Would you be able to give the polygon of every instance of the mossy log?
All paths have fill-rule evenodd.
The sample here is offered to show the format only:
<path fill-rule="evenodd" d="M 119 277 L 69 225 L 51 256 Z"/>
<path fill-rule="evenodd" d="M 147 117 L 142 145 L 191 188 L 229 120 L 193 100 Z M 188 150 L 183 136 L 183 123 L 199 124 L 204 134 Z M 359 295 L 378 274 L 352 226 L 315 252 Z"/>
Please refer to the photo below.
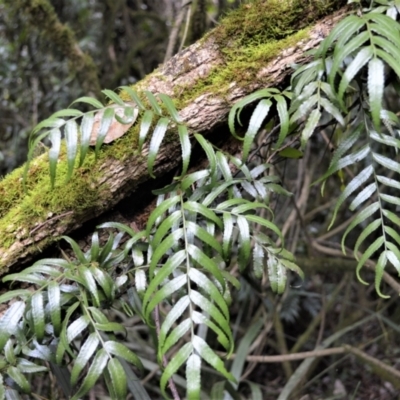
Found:
<path fill-rule="evenodd" d="M 172 97 L 180 113 L 191 132 L 198 132 L 212 139 L 228 141 L 224 137 L 227 116 L 232 105 L 245 96 L 261 88 L 286 85 L 291 72 L 290 64 L 306 62 L 307 58 L 306 51 L 316 47 L 346 13 L 343 0 L 293 0 L 256 0 L 246 4 L 226 17 L 219 26 L 202 39 L 175 56 L 133 87 L 138 91 L 148 90 L 154 93 L 164 93 Z M 121 200 L 134 193 L 140 198 L 144 197 L 142 184 L 152 179 L 148 175 L 145 153 L 137 154 L 136 146 L 138 129 L 134 126 L 127 134 L 113 143 L 102 147 L 99 157 L 95 158 L 94 152 L 90 153 L 84 165 L 75 171 L 73 178 L 67 184 L 63 178 L 66 174 L 65 156 L 58 164 L 57 181 L 53 191 L 50 187 L 47 154 L 42 155 L 33 160 L 29 169 L 26 191 L 22 187 L 22 169 L 17 170 L 0 181 L 0 276 L 31 259 L 55 241 L 117 205 Z M 158 156 L 154 171 L 158 179 L 180 165 L 180 145 L 175 131 L 171 130 Z"/>

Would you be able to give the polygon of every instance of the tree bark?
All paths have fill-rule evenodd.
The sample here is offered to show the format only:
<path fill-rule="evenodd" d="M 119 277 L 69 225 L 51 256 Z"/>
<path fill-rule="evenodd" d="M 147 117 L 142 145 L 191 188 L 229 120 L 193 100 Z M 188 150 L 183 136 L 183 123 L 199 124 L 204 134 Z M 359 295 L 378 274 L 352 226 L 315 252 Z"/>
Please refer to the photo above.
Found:
<path fill-rule="evenodd" d="M 25 195 L 21 189 L 20 170 L 0 182 L 0 276 L 29 260 L 64 235 L 80 227 L 85 223 L 117 205 L 119 201 L 134 193 L 144 196 L 140 185 L 150 179 L 147 169 L 146 148 L 140 157 L 132 151 L 131 137 L 127 134 L 116 144 L 105 146 L 104 155 L 88 167 L 78 169 L 69 183 L 59 183 L 51 195 L 51 188 L 36 190 L 38 185 L 48 181 L 46 154 L 33 161 L 28 176 L 28 191 Z M 233 60 L 226 57 L 226 49 L 244 34 L 241 27 L 237 30 L 223 31 L 226 25 L 233 22 L 228 18 L 222 21 L 221 26 L 208 34 L 201 40 L 178 54 L 135 86 L 135 91 L 148 90 L 154 93 L 164 93 L 176 100 L 180 113 L 191 133 L 198 132 L 212 139 L 222 138 L 221 129 L 233 104 L 245 96 L 261 88 L 282 85 L 291 74 L 290 64 L 306 62 L 307 58 L 306 51 L 315 48 L 346 13 L 342 0 L 330 1 L 329 10 L 320 10 L 325 2 L 315 0 L 303 7 L 297 16 L 299 25 L 290 27 L 292 35 L 305 27 L 304 20 L 308 26 L 300 41 L 292 43 L 284 33 L 276 42 L 277 48 L 283 44 L 287 47 L 273 55 L 267 62 L 258 64 L 255 71 L 253 60 L 248 59 L 249 67 L 253 65 L 252 76 L 243 78 L 243 60 L 240 69 L 242 76 L 235 80 L 229 74 L 225 82 L 220 80 L 213 87 L 209 85 L 210 79 Z M 163 145 L 158 157 L 154 171 L 158 178 L 178 167 L 180 162 L 180 141 L 173 140 Z M 247 18 L 248 7 L 258 7 L 257 14 L 269 13 L 268 5 L 277 5 L 282 0 L 258 1 L 245 5 L 233 16 L 238 20 Z M 73 191 L 76 199 L 74 205 L 63 201 Z M 124 157 L 115 157 L 117 147 L 127 149 Z M 55 207 L 50 196 L 59 196 Z"/>

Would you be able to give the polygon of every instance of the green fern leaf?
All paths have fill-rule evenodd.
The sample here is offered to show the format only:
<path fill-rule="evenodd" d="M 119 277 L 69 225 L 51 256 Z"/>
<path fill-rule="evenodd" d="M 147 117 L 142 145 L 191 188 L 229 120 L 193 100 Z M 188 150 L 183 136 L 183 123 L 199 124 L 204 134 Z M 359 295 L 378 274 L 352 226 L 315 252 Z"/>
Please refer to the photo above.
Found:
<path fill-rule="evenodd" d="M 17 301 L 10 306 L 5 312 L 2 316 L 0 320 L 0 350 L 3 350 L 4 347 L 9 338 L 15 331 L 20 321 L 24 314 L 25 308 L 25 303 L 21 301 Z"/>
<path fill-rule="evenodd" d="M 338 109 L 328 100 L 324 98 L 321 98 L 319 104 L 324 108 L 326 112 L 330 114 L 343 126 L 345 126 L 345 122 L 343 117 Z"/>
<path fill-rule="evenodd" d="M 151 177 L 155 178 L 155 175 L 153 173 L 154 164 L 161 144 L 167 130 L 169 122 L 168 118 L 162 117 L 158 122 L 154 130 L 149 147 L 148 162 L 148 172 Z"/>
<path fill-rule="evenodd" d="M 337 212 L 344 201 L 356 190 L 370 178 L 374 171 L 373 165 L 370 165 L 365 168 L 356 176 L 348 183 L 345 189 L 339 197 L 336 203 L 332 219 L 328 229 L 330 229 L 336 219 Z"/>
<path fill-rule="evenodd" d="M 199 248 L 192 244 L 187 244 L 187 251 L 193 260 L 197 262 L 199 265 L 205 269 L 221 284 L 222 288 L 225 288 L 225 281 L 215 261 L 202 252 Z"/>
<path fill-rule="evenodd" d="M 120 89 L 124 90 L 131 98 L 136 104 L 139 108 L 139 109 L 143 111 L 146 109 L 142 102 L 141 101 L 138 95 L 131 87 L 127 86 L 121 86 Z"/>
<path fill-rule="evenodd" d="M 98 335 L 99 334 L 95 332 L 91 333 L 81 347 L 77 357 L 74 361 L 73 366 L 71 373 L 71 385 L 75 386 L 78 380 L 80 374 L 87 364 L 97 349 L 98 345 L 100 342 Z"/>
<path fill-rule="evenodd" d="M 370 35 L 368 31 L 364 31 L 359 34 L 353 38 L 344 46 L 344 43 L 337 43 L 335 48 L 335 52 L 333 57 L 333 61 L 332 66 L 328 78 L 329 83 L 334 87 L 334 81 L 339 70 L 341 65 L 345 58 L 361 47 L 364 43 L 370 39 Z"/>
<path fill-rule="evenodd" d="M 103 108 L 103 104 L 99 101 L 97 99 L 90 97 L 85 96 L 81 97 L 72 102 L 71 105 L 77 103 L 82 103 L 91 105 L 97 109 L 99 109 Z"/>
<path fill-rule="evenodd" d="M 373 55 L 373 50 L 372 46 L 368 46 L 363 48 L 358 52 L 356 56 L 351 62 L 346 69 L 341 80 L 338 91 L 338 98 L 342 99 L 345 92 L 350 83 L 353 79 L 359 72 L 369 61 Z"/>
<path fill-rule="evenodd" d="M 395 172 L 400 173 L 400 163 L 397 162 L 387 157 L 381 155 L 377 153 L 373 153 L 372 155 L 374 160 L 384 167 L 388 169 L 392 170 Z"/>
<path fill-rule="evenodd" d="M 182 119 L 179 114 L 174 105 L 172 99 L 168 96 L 164 94 L 160 93 L 158 96 L 162 101 L 166 107 L 171 118 L 176 124 L 180 124 L 182 123 Z"/>
<path fill-rule="evenodd" d="M 179 299 L 169 312 L 161 326 L 159 337 L 159 349 L 163 348 L 168 333 L 172 327 L 175 322 L 181 317 L 184 312 L 188 307 L 190 303 L 190 299 L 188 295 L 185 295 Z M 161 359 L 160 352 L 159 354 L 159 359 Z"/>
<path fill-rule="evenodd" d="M 92 132 L 94 121 L 94 117 L 93 113 L 86 113 L 83 118 L 81 124 L 80 128 L 81 132 L 80 145 L 80 157 L 79 166 L 82 166 L 87 154 L 89 148 L 91 132 Z"/>
<path fill-rule="evenodd" d="M 16 367 L 12 366 L 9 366 L 6 371 L 7 371 L 7 375 L 14 381 L 23 392 L 27 394 L 31 393 L 31 387 L 29 382 L 22 372 Z"/>
<path fill-rule="evenodd" d="M 287 105 L 287 103 L 284 97 L 280 95 L 273 96 L 276 101 L 276 107 L 278 114 L 280 122 L 280 130 L 277 142 L 275 145 L 276 149 L 280 147 L 283 143 L 287 136 L 289 132 L 290 120 Z"/>
<path fill-rule="evenodd" d="M 400 245 L 400 236 L 397 232 L 397 231 L 390 227 L 386 225 L 384 227 L 385 234 L 386 233 L 393 238 L 396 242 L 399 247 Z"/>
<path fill-rule="evenodd" d="M 169 235 L 158 245 L 153 254 L 151 258 L 150 266 L 149 271 L 150 276 L 152 277 L 159 261 L 167 252 L 170 249 L 181 239 L 184 234 L 183 228 L 181 228 L 174 231 Z M 156 278 L 152 278 L 153 281 Z"/>
<path fill-rule="evenodd" d="M 319 49 L 317 50 L 316 55 L 318 57 L 324 57 L 329 49 L 336 40 L 340 38 L 345 38 L 346 41 L 350 39 L 354 33 L 358 31 L 364 26 L 365 22 L 360 18 L 354 15 L 350 15 L 338 23 L 323 42 Z M 344 42 L 342 45 L 346 44 Z"/>
<path fill-rule="evenodd" d="M 147 109 L 143 115 L 141 122 L 139 135 L 138 148 L 139 152 L 143 151 L 142 150 L 143 144 L 147 136 L 151 126 L 153 119 L 154 113 Z"/>
<path fill-rule="evenodd" d="M 108 361 L 107 368 L 110 375 L 112 385 L 114 394 L 116 399 L 120 400 L 126 399 L 127 395 L 127 376 L 120 362 L 117 358 L 113 358 Z"/>
<path fill-rule="evenodd" d="M 105 342 L 103 346 L 104 350 L 111 354 L 120 358 L 126 361 L 135 366 L 142 372 L 144 371 L 143 365 L 139 357 L 128 348 L 124 345 L 118 342 L 110 340 Z"/>
<path fill-rule="evenodd" d="M 51 281 L 48 286 L 48 305 L 50 314 L 51 322 L 53 326 L 55 336 L 59 336 L 61 329 L 61 294 L 60 287 L 57 282 Z"/>
<path fill-rule="evenodd" d="M 195 335 L 192 340 L 193 346 L 194 348 L 206 362 L 210 364 L 213 368 L 219 372 L 229 380 L 236 381 L 234 377 L 231 373 L 227 371 L 223 362 L 220 358 L 209 346 L 201 337 Z"/>
<path fill-rule="evenodd" d="M 213 222 L 221 229 L 222 229 L 222 222 L 221 220 L 214 212 L 203 205 L 199 203 L 191 201 L 186 201 L 183 206 L 184 209 L 191 212 L 196 213 L 198 213 L 202 215 L 207 219 Z"/>
<path fill-rule="evenodd" d="M 105 349 L 100 349 L 96 354 L 88 371 L 86 377 L 85 377 L 81 386 L 78 391 L 70 400 L 78 400 L 82 397 L 92 388 L 93 388 L 98 379 L 102 374 L 107 364 L 109 357 Z"/>
<path fill-rule="evenodd" d="M 100 128 L 96 139 L 95 150 L 96 155 L 100 154 L 99 153 L 100 147 L 101 147 L 108 132 L 114 117 L 115 112 L 114 108 L 110 107 L 105 109 L 103 114 L 102 116 Z"/>
<path fill-rule="evenodd" d="M 238 102 L 234 104 L 229 113 L 228 120 L 228 125 L 231 133 L 236 139 L 242 140 L 242 138 L 236 134 L 235 127 L 235 120 L 237 119 L 240 125 L 242 125 L 240 118 L 240 114 L 244 107 L 248 105 L 257 100 L 261 99 L 265 97 L 269 97 L 274 94 L 278 94 L 280 92 L 276 89 L 269 88 L 267 89 L 262 89 L 251 94 L 247 96 Z"/>
<path fill-rule="evenodd" d="M 368 86 L 369 100 L 372 117 L 373 122 L 376 129 L 380 132 L 380 118 L 382 106 L 382 102 L 384 87 L 384 63 L 378 58 L 372 58 L 368 65 Z"/>
<path fill-rule="evenodd" d="M 111 90 L 105 89 L 101 92 L 113 102 L 123 107 L 125 106 L 125 104 L 123 100 L 113 91 Z"/>
<path fill-rule="evenodd" d="M 389 54 L 382 50 L 378 49 L 376 51 L 377 56 L 388 64 L 392 70 L 396 73 L 396 74 L 400 79 L 400 66 L 397 60 L 390 54 Z"/>
<path fill-rule="evenodd" d="M 304 149 L 306 144 L 313 133 L 315 129 L 318 124 L 322 114 L 321 113 L 319 109 L 314 109 L 310 114 L 307 121 L 305 126 L 301 134 L 301 148 Z"/>
<path fill-rule="evenodd" d="M 186 274 L 178 276 L 167 283 L 158 291 L 156 292 L 151 300 L 144 310 L 144 314 L 146 315 L 148 320 L 150 320 L 150 314 L 156 307 L 160 303 L 177 291 L 182 288 L 183 285 L 187 284 L 187 278 Z"/>
<path fill-rule="evenodd" d="M 385 184 L 383 185 L 389 186 L 395 189 L 400 189 L 400 182 L 382 175 L 377 175 L 376 178 L 379 182 Z"/>
<path fill-rule="evenodd" d="M 189 356 L 186 365 L 186 371 L 187 393 L 187 398 L 193 400 L 200 400 L 201 381 L 200 377 L 201 373 L 201 358 L 197 354 L 193 354 Z"/>
<path fill-rule="evenodd" d="M 367 260 L 384 244 L 384 240 L 385 240 L 383 236 L 382 236 L 378 238 L 366 249 L 366 250 L 363 254 L 358 263 L 356 269 L 357 278 L 358 278 L 360 282 L 367 285 L 368 283 L 363 280 L 360 275 L 360 271 L 361 269 L 364 265 Z"/>
<path fill-rule="evenodd" d="M 160 346 L 159 355 L 159 360 L 161 361 L 163 356 L 180 340 L 181 340 L 193 325 L 191 319 L 192 318 L 187 318 L 177 325 L 169 334 L 166 339 L 162 348 Z"/>
<path fill-rule="evenodd" d="M 351 203 L 349 207 L 350 210 L 353 211 L 358 207 L 364 202 L 369 199 L 370 199 L 373 194 L 377 189 L 377 186 L 375 182 L 372 183 L 366 187 L 360 192 L 358 194 L 355 198 Z"/>
<path fill-rule="evenodd" d="M 271 100 L 267 99 L 262 99 L 257 105 L 251 116 L 248 128 L 246 132 L 244 137 L 242 159 L 243 162 L 246 162 L 247 159 L 256 134 L 258 133 L 263 122 L 267 116 L 272 105 Z"/>
<path fill-rule="evenodd" d="M 383 295 L 380 289 L 380 287 L 386 265 L 388 260 L 387 257 L 387 252 L 383 251 L 380 255 L 375 268 L 375 289 L 378 295 L 382 298 L 389 298 L 391 297 L 387 295 Z"/>
<path fill-rule="evenodd" d="M 78 141 L 78 126 L 74 120 L 69 120 L 65 126 L 65 135 L 67 150 L 67 160 L 68 170 L 66 180 L 67 182 L 71 178 L 75 163 L 77 153 Z"/>
<path fill-rule="evenodd" d="M 66 334 L 67 343 L 69 344 L 70 343 L 84 331 L 88 326 L 90 322 L 89 316 L 85 315 L 81 316 L 71 323 L 67 329 Z"/>
<path fill-rule="evenodd" d="M 187 171 L 189 164 L 191 153 L 191 145 L 189 137 L 188 128 L 184 125 L 178 125 L 178 132 L 180 140 L 181 147 L 182 153 L 182 175 L 185 175 Z"/>
<path fill-rule="evenodd" d="M 52 129 L 50 132 L 49 139 L 52 143 L 51 147 L 49 151 L 49 161 L 50 173 L 51 187 L 54 187 L 55 182 L 58 159 L 60 151 L 61 143 L 61 133 L 59 129 Z"/>
<path fill-rule="evenodd" d="M 164 398 L 169 398 L 166 392 L 166 387 L 169 380 L 187 360 L 193 351 L 193 346 L 191 342 L 189 342 L 182 346 L 179 350 L 174 356 L 168 364 L 163 373 L 161 377 L 160 383 L 160 387 Z"/>
<path fill-rule="evenodd" d="M 206 275 L 194 268 L 190 268 L 188 275 L 191 280 L 197 284 L 199 288 L 200 288 L 206 293 L 210 296 L 222 312 L 227 320 L 229 319 L 229 311 L 227 305 L 220 292 L 215 285 Z"/>
<path fill-rule="evenodd" d="M 319 96 L 318 94 L 314 94 L 308 98 L 302 103 L 299 105 L 297 109 L 291 117 L 290 119 L 290 123 L 294 123 L 299 120 L 306 116 L 313 107 L 317 104 L 319 100 Z"/>
<path fill-rule="evenodd" d="M 145 94 L 150 103 L 151 107 L 152 107 L 154 112 L 159 116 L 162 116 L 162 110 L 157 101 L 156 97 L 149 91 L 144 91 Z"/>
<path fill-rule="evenodd" d="M 149 237 L 151 231 L 156 223 L 157 220 L 170 208 L 176 204 L 181 200 L 180 196 L 176 195 L 169 198 L 165 200 L 159 205 L 156 208 L 151 214 L 147 222 L 146 228 L 146 232 Z"/>
<path fill-rule="evenodd" d="M 211 145 L 202 135 L 196 134 L 194 136 L 205 152 L 207 156 L 209 162 L 210 174 L 213 178 L 214 177 L 216 169 L 216 155 L 214 150 Z"/>
<path fill-rule="evenodd" d="M 267 261 L 268 273 L 269 280 L 272 291 L 278 294 L 282 294 L 285 288 L 287 278 L 286 274 L 286 270 L 276 257 L 270 256 Z"/>
<path fill-rule="evenodd" d="M 41 292 L 37 292 L 32 296 L 31 301 L 31 309 L 33 321 L 33 327 L 36 337 L 39 342 L 43 339 L 45 332 L 45 314 L 43 300 L 43 295 Z"/>

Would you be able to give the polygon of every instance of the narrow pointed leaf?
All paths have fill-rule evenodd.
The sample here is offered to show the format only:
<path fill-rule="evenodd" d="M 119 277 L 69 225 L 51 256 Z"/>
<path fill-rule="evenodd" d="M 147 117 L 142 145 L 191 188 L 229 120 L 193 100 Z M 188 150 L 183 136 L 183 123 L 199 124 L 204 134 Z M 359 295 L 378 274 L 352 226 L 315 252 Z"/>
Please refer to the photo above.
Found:
<path fill-rule="evenodd" d="M 178 127 L 178 132 L 180 140 L 181 147 L 182 153 L 182 175 L 185 175 L 187 171 L 189 164 L 191 153 L 191 144 L 190 142 L 188 130 L 186 126 L 184 125 L 179 124 Z"/>
<path fill-rule="evenodd" d="M 77 154 L 78 140 L 78 127 L 77 123 L 73 120 L 69 120 L 65 126 L 65 135 L 67 150 L 67 160 L 68 170 L 67 174 L 66 181 L 69 181 L 73 171 Z"/>
<path fill-rule="evenodd" d="M 175 123 L 180 124 L 182 123 L 182 120 L 178 112 L 175 107 L 174 103 L 170 97 L 164 94 L 161 93 L 157 95 L 162 101 L 167 109 L 172 119 Z"/>
<path fill-rule="evenodd" d="M 369 100 L 373 123 L 374 123 L 375 129 L 380 130 L 380 118 L 382 106 L 383 93 L 384 89 L 384 63 L 378 58 L 372 58 L 368 65 L 368 88 Z"/>
<path fill-rule="evenodd" d="M 244 163 L 247 159 L 252 145 L 255 137 L 259 131 L 263 122 L 267 116 L 272 105 L 271 100 L 267 99 L 262 99 L 258 104 L 253 112 L 250 120 L 249 125 L 244 137 L 243 147 L 242 160 Z"/>
<path fill-rule="evenodd" d="M 94 117 L 93 113 L 86 113 L 83 118 L 81 124 L 80 129 L 81 133 L 80 144 L 80 157 L 79 166 L 83 166 L 82 165 L 85 159 L 89 148 L 91 132 L 93 131 Z"/>
<path fill-rule="evenodd" d="M 375 289 L 378 295 L 382 298 L 390 298 L 390 296 L 388 295 L 383 295 L 380 289 L 380 285 L 383 277 L 385 266 L 386 268 L 387 260 L 387 255 L 386 251 L 385 251 L 381 253 L 375 268 Z"/>
<path fill-rule="evenodd" d="M 397 162 L 385 156 L 383 156 L 377 153 L 373 153 L 373 156 L 374 160 L 386 168 L 390 169 L 398 173 L 400 173 L 400 163 Z"/>
<path fill-rule="evenodd" d="M 149 91 L 144 91 L 145 94 L 150 103 L 150 104 L 154 111 L 157 115 L 162 116 L 162 110 L 160 106 L 157 101 L 156 97 Z"/>
<path fill-rule="evenodd" d="M 348 66 L 341 80 L 339 87 L 338 93 L 338 97 L 342 99 L 344 94 L 350 83 L 356 75 L 368 62 L 372 58 L 373 54 L 373 50 L 372 46 L 368 46 L 363 48 L 358 52 L 356 56 Z"/>
<path fill-rule="evenodd" d="M 373 182 L 372 183 L 364 188 L 355 198 L 351 203 L 349 207 L 350 210 L 353 211 L 364 202 L 369 199 L 370 199 L 373 194 L 376 190 L 377 189 L 376 184 L 377 183 Z"/>
<path fill-rule="evenodd" d="M 192 340 L 193 346 L 203 359 L 206 361 L 214 368 L 229 380 L 235 381 L 235 377 L 231 373 L 227 371 L 223 362 L 220 358 L 210 347 L 202 338 L 196 335 Z"/>
<path fill-rule="evenodd" d="M 191 257 L 202 267 L 211 273 L 220 283 L 225 288 L 225 281 L 215 261 L 202 252 L 198 247 L 192 244 L 187 245 L 187 250 Z"/>
<path fill-rule="evenodd" d="M 365 168 L 348 183 L 345 189 L 339 197 L 336 204 L 331 222 L 328 228 L 329 229 L 331 228 L 336 218 L 337 213 L 340 207 L 345 200 L 356 190 L 368 180 L 374 171 L 373 165 L 370 165 Z"/>
<path fill-rule="evenodd" d="M 24 313 L 25 309 L 25 303 L 21 301 L 17 301 L 10 306 L 2 316 L 0 320 L 0 350 L 2 350 L 8 339 L 10 335 L 14 333 Z"/>
<path fill-rule="evenodd" d="M 75 386 L 78 380 L 80 374 L 83 370 L 95 352 L 100 342 L 98 335 L 95 331 L 94 333 L 91 333 L 81 347 L 77 357 L 74 361 L 70 379 L 72 386 Z"/>
<path fill-rule="evenodd" d="M 189 342 L 179 349 L 179 350 L 174 356 L 168 364 L 163 373 L 161 377 L 160 384 L 161 390 L 164 397 L 168 398 L 166 391 L 166 387 L 170 378 L 172 377 L 174 373 L 178 371 L 178 370 L 187 360 L 192 353 L 193 349 L 193 345 Z"/>
<path fill-rule="evenodd" d="M 108 89 L 101 90 L 103 91 L 101 92 L 113 102 L 123 107 L 125 106 L 125 104 L 123 100 L 113 91 Z"/>
<path fill-rule="evenodd" d="M 131 364 L 135 366 L 140 370 L 143 371 L 143 365 L 139 357 L 123 344 L 113 341 L 108 341 L 104 343 L 104 349 L 108 352 L 112 354 L 125 360 Z"/>
<path fill-rule="evenodd" d="M 82 333 L 82 331 L 86 329 L 90 322 L 89 317 L 85 315 L 86 316 L 81 316 L 78 318 L 73 322 L 69 326 L 66 333 L 67 334 L 66 338 L 67 338 L 68 343 L 70 343 L 77 337 Z"/>
<path fill-rule="evenodd" d="M 158 122 L 154 130 L 150 143 L 149 147 L 148 162 L 148 171 L 150 176 L 155 177 L 153 173 L 154 164 L 159 151 L 160 146 L 167 130 L 169 122 L 168 118 L 162 117 Z"/>
<path fill-rule="evenodd" d="M 150 314 L 154 309 L 157 305 L 166 299 L 181 288 L 187 283 L 187 277 L 185 273 L 171 280 L 167 283 L 158 291 L 154 295 L 151 300 L 145 308 L 144 306 L 144 313 L 147 319 L 150 320 Z"/>
<path fill-rule="evenodd" d="M 359 248 L 367 237 L 377 229 L 381 226 L 382 223 L 380 218 L 378 218 L 367 225 L 363 230 L 357 239 L 356 243 L 354 247 L 354 253 L 357 254 L 359 250 Z M 357 255 L 356 258 L 358 258 Z"/>
<path fill-rule="evenodd" d="M 158 218 L 162 216 L 168 209 L 176 204 L 180 201 L 180 196 L 176 195 L 165 200 L 152 212 L 147 222 L 146 229 L 147 236 L 151 234 L 150 233 L 152 229 Z"/>
<path fill-rule="evenodd" d="M 204 217 L 213 222 L 220 228 L 222 228 L 222 223 L 220 219 L 213 211 L 201 204 L 196 202 L 188 201 L 184 203 L 184 209 L 195 213 L 199 213 L 203 215 Z"/>
<path fill-rule="evenodd" d="M 364 284 L 369 284 L 363 280 L 360 275 L 360 271 L 361 269 L 364 265 L 367 260 L 380 248 L 384 242 L 384 238 L 381 236 L 376 239 L 367 249 L 362 256 L 359 261 L 356 268 L 356 274 L 359 281 Z"/>
<path fill-rule="evenodd" d="M 125 400 L 127 396 L 127 378 L 124 370 L 120 362 L 117 358 L 113 358 L 109 360 L 107 365 L 107 369 L 110 375 L 112 384 L 116 399 L 121 400 Z"/>
<path fill-rule="evenodd" d="M 97 155 L 103 143 L 108 132 L 114 117 L 115 112 L 114 108 L 110 107 L 105 109 L 103 114 L 102 116 L 100 128 L 97 135 L 96 140 L 95 149 L 96 155 Z"/>
<path fill-rule="evenodd" d="M 136 103 L 140 110 L 145 110 L 145 107 L 141 101 L 138 95 L 131 87 L 127 86 L 121 86 L 120 89 L 122 89 L 130 96 L 132 100 Z"/>
<path fill-rule="evenodd" d="M 193 325 L 191 318 L 187 318 L 178 324 L 168 335 L 164 343 L 162 349 L 160 346 L 159 349 L 158 359 L 162 362 L 162 358 L 171 348 L 173 346 L 180 340 L 181 340 Z"/>
<path fill-rule="evenodd" d="M 287 136 L 289 132 L 289 120 L 290 120 L 287 107 L 287 103 L 284 97 L 280 95 L 278 95 L 273 97 L 276 101 L 276 106 L 279 117 L 280 123 L 280 131 L 277 143 L 275 145 L 275 149 L 279 148 L 283 143 Z"/>
<path fill-rule="evenodd" d="M 187 359 L 186 370 L 187 392 L 187 398 L 193 400 L 200 400 L 201 381 L 200 377 L 201 373 L 201 359 L 197 354 L 193 354 Z"/>
<path fill-rule="evenodd" d="M 188 295 L 184 295 L 186 296 L 181 297 L 168 313 L 164 321 L 161 326 L 159 337 L 159 348 L 163 347 L 165 340 L 169 331 L 173 325 L 182 315 L 189 305 L 190 303 L 190 299 Z"/>
<path fill-rule="evenodd" d="M 7 373 L 11 378 L 20 388 L 24 393 L 29 394 L 31 391 L 31 387 L 29 383 L 29 382 L 24 375 L 18 368 L 13 366 L 9 366 L 7 369 Z"/>
<path fill-rule="evenodd" d="M 227 305 L 220 292 L 217 288 L 215 284 L 203 273 L 197 270 L 198 269 L 191 268 L 188 274 L 189 278 L 194 282 L 206 293 L 210 296 L 210 297 L 220 309 L 223 313 L 226 319 L 229 319 L 229 311 Z"/>
<path fill-rule="evenodd" d="M 304 149 L 309 139 L 314 132 L 314 131 L 318 124 L 322 114 L 321 113 L 319 109 L 314 109 L 310 114 L 303 130 L 302 129 L 301 138 L 301 148 Z"/>
<path fill-rule="evenodd" d="M 82 97 L 81 97 L 72 102 L 71 105 L 75 103 L 83 103 L 91 105 L 97 109 L 103 108 L 104 107 L 102 103 L 96 99 L 91 97 L 84 96 Z"/>
<path fill-rule="evenodd" d="M 85 395 L 89 390 L 93 388 L 97 381 L 100 376 L 102 375 L 103 371 L 107 364 L 108 357 L 107 353 L 105 349 L 100 349 L 96 354 L 89 369 L 85 378 L 81 386 L 78 391 L 70 400 L 77 400 Z"/>
<path fill-rule="evenodd" d="M 52 129 L 50 132 L 49 139 L 52 143 L 51 147 L 49 151 L 49 157 L 50 177 L 52 188 L 54 185 L 56 176 L 56 172 L 61 143 L 61 133 L 59 129 Z"/>

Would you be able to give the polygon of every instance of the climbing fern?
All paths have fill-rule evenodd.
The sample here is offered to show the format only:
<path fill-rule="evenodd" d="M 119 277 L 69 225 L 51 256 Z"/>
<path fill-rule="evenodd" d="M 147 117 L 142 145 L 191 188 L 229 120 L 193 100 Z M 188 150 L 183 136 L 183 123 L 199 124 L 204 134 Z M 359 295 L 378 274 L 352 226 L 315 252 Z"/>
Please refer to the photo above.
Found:
<path fill-rule="evenodd" d="M 272 150 L 284 157 L 282 149 L 290 143 L 297 143 L 299 155 L 323 126 L 340 126 L 331 143 L 335 147 L 328 169 L 315 184 L 320 183 L 323 193 L 327 182 L 339 173 L 348 180 L 334 207 L 331 226 L 335 223 L 340 207 L 347 202 L 351 212 L 358 211 L 342 236 L 343 252 L 349 232 L 358 231 L 353 253 L 357 261 L 356 273 L 362 283 L 361 268 L 372 258 L 376 258 L 375 285 L 377 293 L 382 296 L 381 283 L 385 268 L 391 264 L 400 275 L 400 219 L 395 212 L 400 205 L 400 159 L 400 121 L 395 113 L 387 109 L 384 99 L 385 90 L 398 90 L 400 47 L 400 26 L 396 21 L 399 9 L 398 2 L 380 0 L 363 9 L 358 1 L 358 14 L 345 17 L 313 53 L 308 64 L 295 66 L 290 87 L 285 90 L 265 88 L 241 100 L 230 111 L 228 124 L 233 135 L 243 142 L 241 158 L 218 149 L 203 136 L 189 131 L 170 98 L 164 94 L 138 93 L 129 87 L 122 87 L 123 92 L 103 91 L 109 104 L 84 96 L 73 103 L 94 107 L 85 113 L 74 107 L 59 111 L 35 127 L 32 134 L 25 178 L 36 147 L 43 139 L 49 146 L 50 183 L 54 187 L 61 150 L 65 146 L 68 181 L 91 151 L 98 157 L 101 146 L 116 139 L 138 123 L 137 153 L 147 155 L 148 174 L 154 177 L 154 166 L 165 135 L 170 130 L 179 137 L 182 153 L 182 169 L 168 186 L 155 191 L 157 202 L 142 232 L 117 222 L 104 223 L 97 228 L 108 231 L 108 240 L 102 245 L 96 232 L 86 252 L 72 238 L 64 237 L 72 249 L 63 252 L 63 258 L 42 259 L 21 272 L 6 276 L 2 281 L 24 283 L 19 287 L 0 296 L 0 303 L 11 303 L 0 321 L 0 397 L 19 398 L 19 393 L 32 393 L 27 375 L 53 370 L 66 397 L 77 399 L 85 395 L 102 376 L 112 399 L 125 399 L 128 390 L 149 398 L 137 376 L 145 366 L 138 355 L 118 339 L 127 332 L 125 325 L 110 320 L 110 310 L 116 309 L 128 316 L 139 316 L 153 335 L 158 363 L 162 369 L 160 385 L 163 396 L 168 397 L 167 386 L 173 387 L 174 374 L 185 365 L 187 398 L 194 399 L 202 397 L 201 373 L 206 363 L 229 381 L 236 380 L 225 364 L 220 349 L 228 358 L 234 350 L 234 337 L 230 321 L 231 292 L 241 285 L 231 272 L 236 266 L 240 274 L 260 279 L 267 277 L 272 291 L 281 294 L 286 289 L 288 269 L 302 275 L 293 255 L 284 246 L 284 237 L 275 221 L 271 201 L 274 193 L 289 195 L 273 172 L 273 165 L 265 162 L 255 166 L 251 163 L 255 139 L 270 118 L 278 125 Z M 207 167 L 193 172 L 189 168 L 193 146 L 201 148 L 208 161 Z M 256 103 L 244 135 L 238 133 L 242 110 Z"/>

